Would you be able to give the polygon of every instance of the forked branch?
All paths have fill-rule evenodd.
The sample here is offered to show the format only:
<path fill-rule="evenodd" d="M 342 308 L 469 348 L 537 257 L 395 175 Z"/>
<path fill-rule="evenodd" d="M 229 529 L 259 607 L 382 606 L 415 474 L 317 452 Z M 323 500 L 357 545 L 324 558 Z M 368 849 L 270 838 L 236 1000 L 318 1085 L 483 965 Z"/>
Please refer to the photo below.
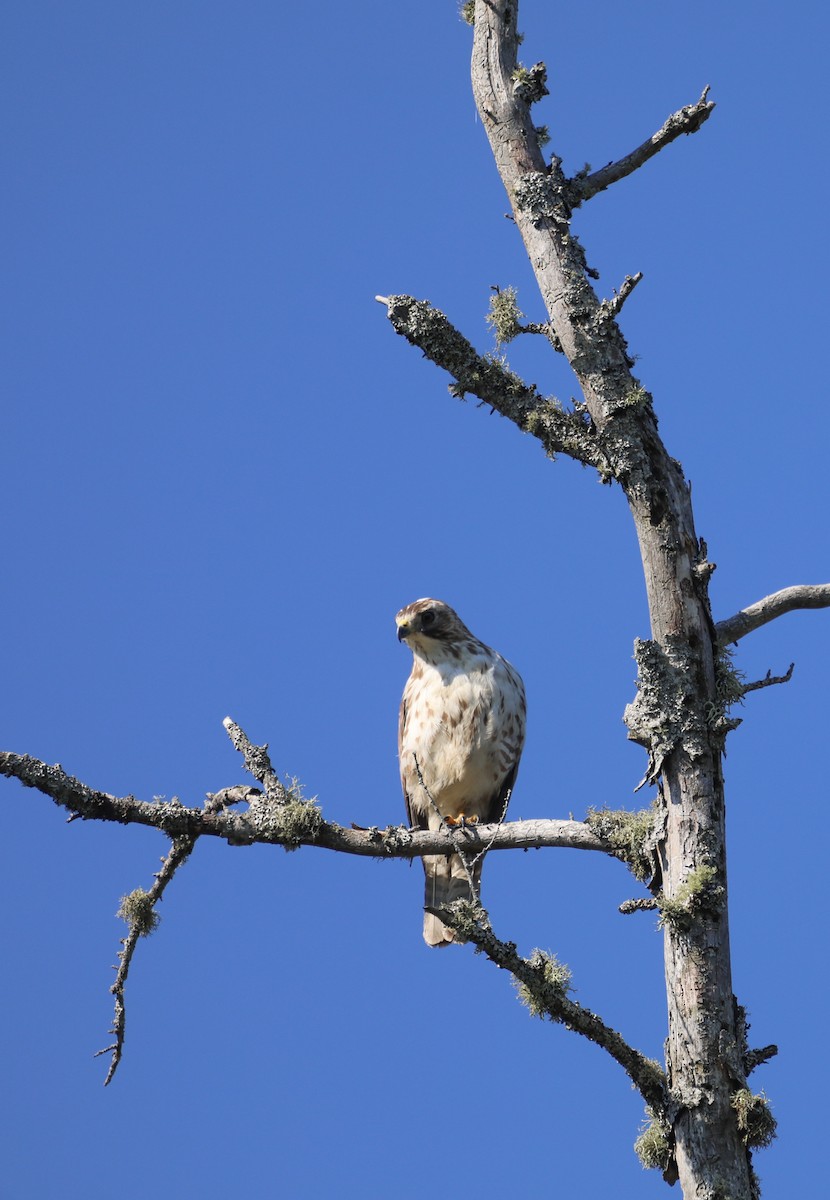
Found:
<path fill-rule="evenodd" d="M 323 820 L 318 807 L 280 785 L 290 799 L 274 806 L 257 788 L 239 786 L 218 791 L 204 808 L 190 808 L 176 801 L 145 802 L 132 796 L 116 797 L 92 788 L 65 773 L 60 766 L 50 766 L 29 756 L 0 751 L 0 773 L 45 794 L 75 817 L 154 827 L 173 838 L 219 837 L 234 845 L 271 844 L 293 849 L 303 844 L 364 857 L 412 859 L 427 854 L 450 854 L 458 850 L 457 839 L 462 835 L 471 854 L 491 850 L 566 847 L 615 855 L 615 848 L 580 820 L 539 819 L 468 827 L 462 831 L 411 830 L 404 826 L 348 828 Z M 245 812 L 232 811 L 229 805 L 247 803 Z"/>
<path fill-rule="evenodd" d="M 792 677 L 795 663 L 791 663 L 786 673 L 779 676 L 773 676 L 770 669 L 763 678 L 744 685 L 742 690 L 745 695 L 757 690 L 786 683 L 790 681 Z"/>

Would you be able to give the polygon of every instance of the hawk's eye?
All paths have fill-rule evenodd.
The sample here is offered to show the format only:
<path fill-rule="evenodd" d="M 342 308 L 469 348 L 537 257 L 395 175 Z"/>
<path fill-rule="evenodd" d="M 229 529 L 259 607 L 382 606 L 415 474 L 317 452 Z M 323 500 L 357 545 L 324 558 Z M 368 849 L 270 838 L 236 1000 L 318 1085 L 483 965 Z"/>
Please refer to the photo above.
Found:
<path fill-rule="evenodd" d="M 426 630 L 430 629 L 434 625 L 436 618 L 436 613 L 432 610 L 427 610 L 422 614 L 421 623 L 423 629 Z"/>

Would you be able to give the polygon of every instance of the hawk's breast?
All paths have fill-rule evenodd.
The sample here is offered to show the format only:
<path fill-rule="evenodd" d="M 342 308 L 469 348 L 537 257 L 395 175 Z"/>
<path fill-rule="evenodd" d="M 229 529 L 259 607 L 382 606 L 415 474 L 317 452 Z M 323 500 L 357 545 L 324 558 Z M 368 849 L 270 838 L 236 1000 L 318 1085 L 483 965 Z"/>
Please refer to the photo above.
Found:
<path fill-rule="evenodd" d="M 480 654 L 470 662 L 422 663 L 420 672 L 411 678 L 404 695 L 405 719 L 401 742 L 401 776 L 413 816 L 426 816 L 429 824 L 438 824 L 438 818 L 420 781 L 426 786 L 440 815 L 485 818 L 507 775 L 518 762 L 524 736 L 523 691 L 518 677 L 500 656 Z"/>

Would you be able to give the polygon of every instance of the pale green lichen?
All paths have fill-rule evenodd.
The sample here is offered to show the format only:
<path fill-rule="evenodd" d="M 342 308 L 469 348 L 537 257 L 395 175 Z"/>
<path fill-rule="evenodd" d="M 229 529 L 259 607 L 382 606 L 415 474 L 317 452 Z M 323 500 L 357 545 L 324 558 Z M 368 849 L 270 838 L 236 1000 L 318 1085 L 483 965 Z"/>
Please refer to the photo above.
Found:
<path fill-rule="evenodd" d="M 707 720 L 710 725 L 715 725 L 726 716 L 730 708 L 737 704 L 742 704 L 746 693 L 745 673 L 735 666 L 733 660 L 735 646 L 720 646 L 715 661 L 715 700 L 707 704 Z"/>
<path fill-rule="evenodd" d="M 724 889 L 717 881 L 718 875 L 716 868 L 709 864 L 702 864 L 690 872 L 673 897 L 669 898 L 662 894 L 658 898 L 658 905 L 661 915 L 661 924 L 671 923 L 681 927 L 687 925 L 692 917 L 705 911 L 718 913 L 723 905 Z"/>
<path fill-rule="evenodd" d="M 551 139 L 551 137 L 548 125 L 540 125 L 534 127 L 534 129 L 540 149 L 549 143 Z"/>
<path fill-rule="evenodd" d="M 515 68 L 511 76 L 513 95 L 528 105 L 535 103 L 544 96 L 549 94 L 546 85 L 546 68 L 544 62 L 538 62 L 528 69 L 520 64 Z"/>
<path fill-rule="evenodd" d="M 634 1149 L 644 1169 L 658 1169 L 666 1173 L 672 1162 L 673 1154 L 668 1124 L 656 1117 L 651 1109 L 647 1108 L 647 1119 L 634 1143 Z"/>
<path fill-rule="evenodd" d="M 650 406 L 653 401 L 651 394 L 641 386 L 637 386 L 629 390 L 621 399 L 611 399 L 608 406 L 610 412 L 616 412 Z"/>
<path fill-rule="evenodd" d="M 708 732 L 698 699 L 695 680 L 698 663 L 695 655 L 685 639 L 668 635 L 664 645 L 635 638 L 634 655 L 638 669 L 638 691 L 635 700 L 625 708 L 623 719 L 629 730 L 629 738 L 644 746 L 649 754 L 648 769 L 641 784 L 656 783 L 666 757 L 681 745 L 693 761 L 700 758 L 708 749 Z"/>
<path fill-rule="evenodd" d="M 302 786 L 297 779 L 291 778 L 284 784 L 277 780 L 275 786 L 268 794 L 255 797 L 250 803 L 247 818 L 262 839 L 279 842 L 288 851 L 295 850 L 301 845 L 315 842 L 325 821 L 315 799 L 305 799 Z"/>
<path fill-rule="evenodd" d="M 751 1149 L 768 1147 L 776 1137 L 777 1123 L 770 1109 L 768 1100 L 763 1093 L 754 1094 L 747 1088 L 741 1088 L 734 1093 L 731 1103 L 736 1114 L 738 1127 L 745 1145 Z"/>
<path fill-rule="evenodd" d="M 461 7 L 460 12 L 461 18 L 472 27 L 475 23 L 475 0 L 468 0 Z"/>
<path fill-rule="evenodd" d="M 463 943 L 476 940 L 475 935 L 485 928 L 489 928 L 487 914 L 480 903 L 468 900 L 456 900 L 440 910 L 443 916 L 451 918 L 446 922 L 453 928 L 456 941 Z M 478 946 L 475 953 L 480 953 Z"/>
<path fill-rule="evenodd" d="M 302 844 L 315 841 L 319 834 L 323 821 L 321 812 L 313 801 L 291 800 L 277 810 L 277 821 L 286 849 L 296 849 Z"/>
<path fill-rule="evenodd" d="M 504 389 L 507 396 L 523 398 L 529 392 L 536 396 L 535 389 L 531 390 L 517 374 L 511 370 L 506 355 L 495 352 L 487 352 L 482 357 L 482 363 L 489 367 L 496 368 L 499 374 L 499 382 Z"/>
<path fill-rule="evenodd" d="M 156 913 L 149 893 L 143 889 L 137 888 L 130 893 L 122 897 L 117 915 L 127 923 L 131 933 L 135 933 L 141 937 L 147 937 L 155 931 L 160 922 L 160 916 Z"/>
<path fill-rule="evenodd" d="M 642 882 L 647 882 L 654 874 L 653 842 L 655 837 L 655 828 L 659 813 L 659 804 L 655 800 L 649 808 L 637 811 L 615 810 L 605 807 L 601 809 L 590 808 L 586 815 L 586 824 L 600 837 L 611 844 L 617 856 L 628 865 L 635 877 Z"/>
<path fill-rule="evenodd" d="M 557 193 L 550 176 L 544 172 L 528 172 L 519 179 L 513 190 L 514 201 L 517 208 L 527 212 L 535 222 L 547 218 L 566 223 L 567 215 L 562 199 Z"/>
<path fill-rule="evenodd" d="M 493 330 L 498 344 L 500 345 L 508 343 L 514 339 L 522 332 L 521 321 L 525 314 L 520 311 L 517 301 L 517 290 L 511 286 L 493 293 L 490 298 L 490 311 L 485 319 Z"/>
<path fill-rule="evenodd" d="M 571 972 L 567 966 L 559 962 L 556 956 L 538 949 L 534 949 L 528 959 L 536 977 L 531 985 L 517 979 L 513 981 L 521 1003 L 525 1005 L 533 1016 L 542 1018 L 550 1015 L 551 1004 L 558 999 L 564 999 L 570 989 Z"/>

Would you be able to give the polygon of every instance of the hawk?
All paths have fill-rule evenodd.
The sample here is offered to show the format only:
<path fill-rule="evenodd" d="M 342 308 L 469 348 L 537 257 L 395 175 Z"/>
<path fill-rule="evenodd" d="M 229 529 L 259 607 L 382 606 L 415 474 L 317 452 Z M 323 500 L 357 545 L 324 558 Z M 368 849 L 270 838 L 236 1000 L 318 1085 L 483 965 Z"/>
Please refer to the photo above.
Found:
<path fill-rule="evenodd" d="M 475 638 L 451 607 L 439 600 L 425 597 L 402 609 L 396 616 L 398 636 L 413 651 L 414 661 L 401 702 L 398 739 L 401 779 L 410 826 L 437 830 L 444 824 L 461 824 L 465 821 L 488 823 L 502 821 L 517 772 L 525 736 L 526 708 L 524 685 L 518 673 L 502 656 Z M 422 857 L 426 878 L 425 909 L 441 909 L 457 899 L 473 899 L 470 877 L 459 855 Z M 425 911 L 423 936 L 429 946 L 446 946 L 455 940 L 454 932 L 432 912 Z M 481 870 L 481 859 L 470 870 L 477 899 Z"/>

